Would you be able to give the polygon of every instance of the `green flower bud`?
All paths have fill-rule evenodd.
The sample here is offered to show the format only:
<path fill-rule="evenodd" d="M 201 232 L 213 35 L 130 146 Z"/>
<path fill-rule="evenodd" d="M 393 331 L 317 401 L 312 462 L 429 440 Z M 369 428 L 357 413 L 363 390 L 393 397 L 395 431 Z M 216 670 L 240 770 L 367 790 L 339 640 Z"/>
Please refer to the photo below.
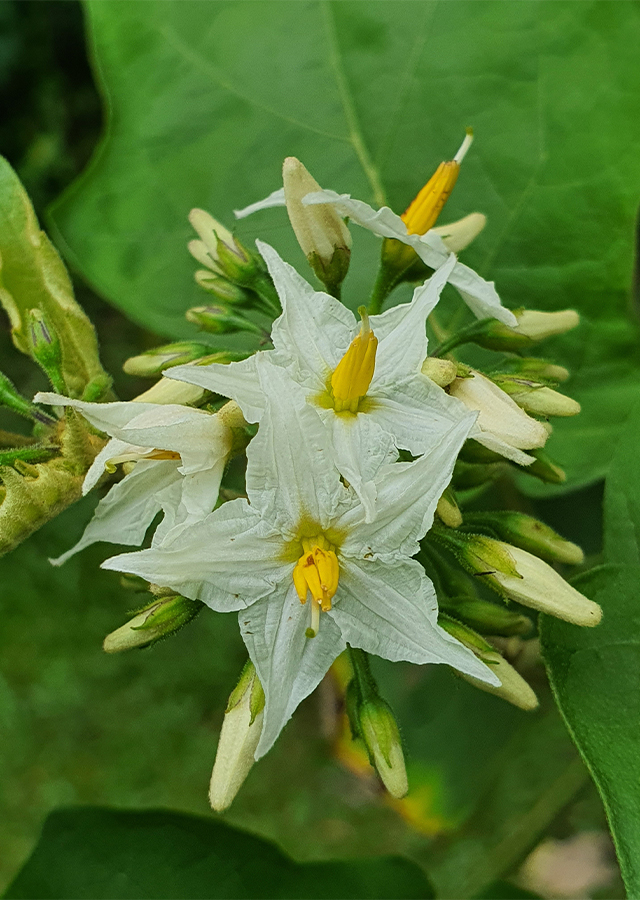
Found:
<path fill-rule="evenodd" d="M 514 357 L 503 360 L 500 364 L 500 369 L 509 374 L 530 379 L 539 383 L 555 383 L 567 380 L 570 374 L 566 368 L 552 363 L 546 360 L 533 357 Z M 497 376 L 492 374 L 492 378 L 496 379 Z"/>
<path fill-rule="evenodd" d="M 123 368 L 124 372 L 131 375 L 141 377 L 152 377 L 160 375 L 164 370 L 174 366 L 188 363 L 205 356 L 209 353 L 210 348 L 203 344 L 194 342 L 185 341 L 155 347 L 125 361 Z"/>
<path fill-rule="evenodd" d="M 518 511 L 496 511 L 491 513 L 472 513 L 467 516 L 466 523 L 475 530 L 487 530 L 500 539 L 528 551 L 549 562 L 558 562 L 576 565 L 584 562 L 584 554 L 579 546 L 564 539 L 545 523 Z"/>
<path fill-rule="evenodd" d="M 571 398 L 548 387 L 539 385 L 537 386 L 525 387 L 519 391 L 511 391 L 511 397 L 526 413 L 542 416 L 555 416 L 564 417 L 576 415 L 582 410 L 579 403 Z"/>
<path fill-rule="evenodd" d="M 199 612 L 202 607 L 202 602 L 188 599 L 178 594 L 160 598 L 139 612 L 134 618 L 107 636 L 103 643 L 103 648 L 106 652 L 113 653 L 134 648 L 146 647 L 175 632 L 192 620 Z"/>
<path fill-rule="evenodd" d="M 463 519 L 454 494 L 450 488 L 447 488 L 440 498 L 437 505 L 436 511 L 440 519 L 448 526 L 452 528 L 458 528 L 462 523 Z"/>
<path fill-rule="evenodd" d="M 208 292 L 214 295 L 217 300 L 224 304 L 239 305 L 245 305 L 249 304 L 252 298 L 252 294 L 241 286 L 233 283 L 227 279 L 208 270 L 197 270 L 194 276 L 197 284 Z"/>
<path fill-rule="evenodd" d="M 479 688 L 502 698 L 524 710 L 534 710 L 538 705 L 538 700 L 533 690 L 517 671 L 504 658 L 500 653 L 471 629 L 454 620 L 441 614 L 438 618 L 438 624 L 446 631 L 470 649 L 480 659 L 488 665 L 501 682 L 500 686 L 491 685 L 464 673 L 457 673 L 470 683 Z"/>
<path fill-rule="evenodd" d="M 542 449 L 535 449 L 527 451 L 535 458 L 534 462 L 527 466 L 518 466 L 519 470 L 535 477 L 546 483 L 557 484 L 563 484 L 566 480 L 566 474 L 563 469 L 556 465 Z"/>
<path fill-rule="evenodd" d="M 55 425 L 57 420 L 47 414 L 21 395 L 7 376 L 0 372 L 0 405 L 9 409 L 21 416 L 48 426 Z"/>
<path fill-rule="evenodd" d="M 547 312 L 523 309 L 515 312 L 518 323 L 513 330 L 522 335 L 527 335 L 531 340 L 538 341 L 556 335 L 562 334 L 578 326 L 580 320 L 579 315 L 575 310 L 570 309 L 553 312 Z"/>
<path fill-rule="evenodd" d="M 229 807 L 253 765 L 262 729 L 265 695 L 253 664 L 249 660 L 244 668 L 237 686 L 229 698 L 222 727 L 210 783 L 209 797 L 212 808 L 220 813 Z"/>
<path fill-rule="evenodd" d="M 396 799 L 404 797 L 408 791 L 408 782 L 399 730 L 394 716 L 389 706 L 380 697 L 372 696 L 358 706 L 358 723 L 360 735 L 364 741 L 371 760 L 388 792 Z"/>
<path fill-rule="evenodd" d="M 29 313 L 28 334 L 31 354 L 46 374 L 55 391 L 63 394 L 67 393 L 66 384 L 62 372 L 62 357 L 61 346 L 56 333 L 49 319 L 38 309 L 31 309 Z"/>
<path fill-rule="evenodd" d="M 532 623 L 530 619 L 504 607 L 484 600 L 463 597 L 454 599 L 442 605 L 454 615 L 482 634 L 511 636 L 529 633 L 532 629 Z"/>
<path fill-rule="evenodd" d="M 230 309 L 222 305 L 211 305 L 192 308 L 186 311 L 187 320 L 197 325 L 203 330 L 211 333 L 218 334 L 240 331 L 262 333 L 258 326 L 237 314 L 232 313 Z"/>

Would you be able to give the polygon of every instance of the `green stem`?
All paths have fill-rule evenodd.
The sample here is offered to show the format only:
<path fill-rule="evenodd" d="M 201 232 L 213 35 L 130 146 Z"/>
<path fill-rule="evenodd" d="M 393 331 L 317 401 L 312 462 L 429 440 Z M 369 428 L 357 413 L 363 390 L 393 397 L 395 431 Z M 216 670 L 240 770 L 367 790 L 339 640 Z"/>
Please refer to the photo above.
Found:
<path fill-rule="evenodd" d="M 371 671 L 368 655 L 365 651 L 347 645 L 347 649 L 354 677 L 361 700 L 366 700 L 373 696 L 377 697 L 379 692 Z"/>

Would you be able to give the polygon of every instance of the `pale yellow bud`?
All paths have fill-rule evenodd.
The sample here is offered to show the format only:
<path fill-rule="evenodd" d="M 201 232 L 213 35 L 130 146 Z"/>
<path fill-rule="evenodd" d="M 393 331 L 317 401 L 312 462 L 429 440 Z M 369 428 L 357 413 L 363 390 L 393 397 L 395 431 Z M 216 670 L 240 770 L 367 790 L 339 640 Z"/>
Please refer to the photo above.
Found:
<path fill-rule="evenodd" d="M 517 449 L 532 449 L 544 446 L 548 435 L 544 425 L 528 416 L 515 402 L 512 398 L 486 377 L 474 371 L 469 378 L 457 378 L 449 387 L 450 394 L 460 400 L 470 409 L 479 412 L 476 424 L 482 433 L 496 438 L 504 444 Z M 471 434 L 475 439 L 482 443 L 482 435 Z"/>
<path fill-rule="evenodd" d="M 463 218 L 445 226 L 437 226 L 432 228 L 431 232 L 440 236 L 448 250 L 455 253 L 458 253 L 469 245 L 481 232 L 484 228 L 487 220 L 485 215 L 477 212 L 470 214 Z"/>
<path fill-rule="evenodd" d="M 440 498 L 437 505 L 436 511 L 439 517 L 446 526 L 453 528 L 457 528 L 462 524 L 463 518 L 459 508 L 452 493 L 447 489 Z"/>
<path fill-rule="evenodd" d="M 578 312 L 570 309 L 554 312 L 547 312 L 535 310 L 524 310 L 515 313 L 518 323 L 513 330 L 534 340 L 540 340 L 563 333 L 577 327 L 580 320 Z"/>
<path fill-rule="evenodd" d="M 349 251 L 352 243 L 350 233 L 344 222 L 335 210 L 332 204 L 319 204 L 303 205 L 302 200 L 307 194 L 322 191 L 320 186 L 300 161 L 293 156 L 284 160 L 283 171 L 283 182 L 286 205 L 291 224 L 301 248 L 309 260 L 316 254 L 324 267 L 329 266 L 337 250 Z"/>
<path fill-rule="evenodd" d="M 500 586 L 509 597 L 529 607 L 582 626 L 596 626 L 603 615 L 600 606 L 587 598 L 570 585 L 549 565 L 530 553 L 512 545 L 497 542 L 513 559 L 519 578 L 496 570 L 489 578 Z"/>
<path fill-rule="evenodd" d="M 479 651 L 472 647 L 477 656 L 489 665 L 490 669 L 500 680 L 500 686 L 495 686 L 461 672 L 463 678 L 475 686 L 504 699 L 523 710 L 534 710 L 538 705 L 538 700 L 536 694 L 527 682 L 507 660 L 497 651 Z"/>
<path fill-rule="evenodd" d="M 169 404 L 190 405 L 199 403 L 207 392 L 203 388 L 173 379 L 164 377 L 146 391 L 134 398 L 134 402 L 138 402 L 162 404 Z"/>
<path fill-rule="evenodd" d="M 582 410 L 579 403 L 572 398 L 545 386 L 517 392 L 511 392 L 510 396 L 520 407 L 528 413 L 544 416 L 555 416 L 564 417 L 576 415 Z"/>
<path fill-rule="evenodd" d="M 233 236 L 229 230 L 204 210 L 195 208 L 189 213 L 189 221 L 200 237 L 200 241 L 191 241 L 188 245 L 189 252 L 200 263 L 218 273 L 223 274 L 223 269 L 219 264 L 218 239 L 230 247 L 234 247 L 234 241 Z"/>
<path fill-rule="evenodd" d="M 450 360 L 436 357 L 427 357 L 421 367 L 422 374 L 426 376 L 437 385 L 444 388 L 453 382 L 457 375 L 457 367 L 456 363 Z"/>
<path fill-rule="evenodd" d="M 245 780 L 255 760 L 255 753 L 261 736 L 264 710 L 264 694 L 252 664 L 248 663 L 243 672 L 239 684 L 231 695 L 222 727 L 215 761 L 210 782 L 209 795 L 210 804 L 214 810 L 221 812 L 229 807 Z"/>

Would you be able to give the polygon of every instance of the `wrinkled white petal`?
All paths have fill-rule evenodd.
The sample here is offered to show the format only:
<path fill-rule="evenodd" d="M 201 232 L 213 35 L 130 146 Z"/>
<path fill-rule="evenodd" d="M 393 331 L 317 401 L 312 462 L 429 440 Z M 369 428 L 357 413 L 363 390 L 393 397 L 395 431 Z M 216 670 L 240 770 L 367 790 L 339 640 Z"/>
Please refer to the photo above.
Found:
<path fill-rule="evenodd" d="M 302 202 L 307 205 L 333 202 L 340 213 L 382 237 L 394 238 L 412 247 L 425 264 L 435 269 L 439 268 L 447 259 L 449 252 L 442 239 L 431 231 L 423 235 L 408 234 L 404 221 L 386 206 L 377 211 L 362 201 L 354 200 L 347 194 L 340 195 L 333 191 L 325 190 L 306 196 Z M 492 282 L 487 282 L 468 267 L 457 262 L 448 280 L 457 288 L 466 303 L 479 318 L 494 317 L 508 325 L 515 325 L 517 321 L 513 313 L 502 306 L 501 302 Z"/>
<path fill-rule="evenodd" d="M 326 530 L 342 495 L 347 493 L 341 483 L 335 464 L 329 434 L 315 410 L 306 403 L 304 393 L 282 368 L 272 364 L 265 355 L 257 360 L 257 369 L 261 386 L 266 396 L 266 411 L 257 434 L 247 448 L 246 488 L 252 507 L 285 535 L 295 535 L 302 521 L 311 521 Z"/>
<path fill-rule="evenodd" d="M 280 317 L 273 323 L 272 336 L 274 346 L 283 359 L 294 366 L 296 380 L 310 389 L 319 392 L 325 389 L 327 380 L 342 358 L 354 336 L 356 320 L 352 312 L 332 296 L 315 290 L 267 244 L 257 240 L 257 246 L 267 265 L 279 295 L 283 311 Z"/>
<path fill-rule="evenodd" d="M 332 443 L 335 454 L 335 463 L 340 473 L 354 490 L 361 502 L 365 512 L 365 519 L 368 523 L 375 518 L 377 490 L 374 477 L 384 463 L 393 461 L 397 456 L 397 452 L 392 435 L 381 427 L 376 417 L 369 415 L 336 415 L 331 412 L 326 416 L 321 415 L 332 434 Z"/>
<path fill-rule="evenodd" d="M 408 451 L 414 455 L 419 455 L 427 452 L 438 443 L 440 436 L 456 424 L 465 421 L 470 428 L 475 418 L 464 405 L 450 396 L 426 377 L 419 373 L 388 386 L 379 387 L 372 393 L 371 400 L 373 409 L 371 416 L 386 431 L 394 436 L 397 447 Z"/>
<path fill-rule="evenodd" d="M 169 587 L 187 597 L 201 600 L 213 609 L 223 612 L 242 609 L 271 592 L 285 576 L 291 577 L 292 565 L 281 560 L 283 542 L 281 537 L 266 525 L 244 500 L 238 499 L 224 504 L 199 523 L 177 528 L 164 535 L 160 545 L 155 540 L 150 549 L 112 557 L 103 563 L 103 568 L 137 575 L 161 586 Z"/>
<path fill-rule="evenodd" d="M 499 684 L 498 679 L 474 654 L 437 626 L 437 602 L 434 588 L 418 562 L 409 560 L 391 566 L 379 561 L 355 561 L 350 559 L 341 561 L 340 584 L 332 610 L 328 613 L 338 625 L 345 641 L 372 654 L 394 661 L 404 660 L 416 663 L 444 663 L 488 683 Z"/>
<path fill-rule="evenodd" d="M 284 188 L 279 188 L 271 193 L 268 197 L 249 205 L 241 210 L 234 210 L 234 214 L 237 219 L 241 219 L 250 215 L 259 210 L 272 208 L 286 206 Z"/>
<path fill-rule="evenodd" d="M 412 375 L 419 371 L 427 355 L 426 319 L 435 307 L 456 263 L 455 257 L 452 253 L 447 261 L 422 285 L 415 289 L 410 303 L 398 305 L 377 316 L 370 316 L 370 324 L 379 341 L 374 374 L 370 390 L 375 391 L 377 385 L 383 383 L 392 383 L 408 375 Z"/>
<path fill-rule="evenodd" d="M 79 542 L 67 552 L 50 562 L 56 566 L 61 565 L 78 552 L 98 541 L 129 545 L 140 545 L 144 539 L 147 529 L 161 509 L 162 492 L 177 481 L 183 480 L 177 470 L 178 461 L 151 461 L 141 460 L 121 482 L 113 486 L 97 506 L 93 517 Z"/>
<path fill-rule="evenodd" d="M 431 527 L 438 500 L 449 482 L 458 453 L 468 433 L 473 418 L 454 423 L 447 432 L 442 433 L 437 443 L 428 453 L 411 463 L 396 463 L 383 466 L 375 478 L 378 491 L 376 520 L 367 524 L 362 506 L 353 506 L 336 520 L 335 527 L 346 532 L 346 536 L 341 548 L 343 554 L 351 558 L 360 558 L 413 556 L 418 550 L 417 542 Z"/>
<path fill-rule="evenodd" d="M 193 384 L 234 400 L 240 407 L 247 422 L 255 423 L 259 421 L 264 409 L 264 397 L 259 385 L 255 365 L 256 358 L 261 354 L 255 354 L 244 360 L 227 364 L 214 363 L 206 366 L 183 365 L 174 367 L 164 373 L 164 377 Z"/>
<path fill-rule="evenodd" d="M 310 624 L 310 602 L 301 604 L 291 580 L 281 585 L 275 592 L 238 615 L 242 635 L 265 692 L 265 705 L 263 727 L 255 758 L 263 756 L 272 746 L 286 723 L 302 700 L 313 691 L 337 656 L 345 649 L 346 645 L 337 626 L 327 614 L 321 614 L 318 634 L 313 638 L 307 638 L 305 632 Z"/>

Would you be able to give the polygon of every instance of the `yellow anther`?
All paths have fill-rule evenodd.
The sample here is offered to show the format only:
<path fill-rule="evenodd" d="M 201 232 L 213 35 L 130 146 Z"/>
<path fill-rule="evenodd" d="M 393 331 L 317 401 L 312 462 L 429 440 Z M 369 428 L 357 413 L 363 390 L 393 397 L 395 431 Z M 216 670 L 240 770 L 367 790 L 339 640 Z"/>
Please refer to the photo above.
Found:
<path fill-rule="evenodd" d="M 323 535 L 313 539 L 304 539 L 302 543 L 304 551 L 293 570 L 293 582 L 301 603 L 306 603 L 307 595 L 311 593 L 312 603 L 312 621 L 316 619 L 320 610 L 327 611 L 331 609 L 331 601 L 337 590 L 339 579 L 339 565 L 335 552 L 328 548 L 328 544 Z"/>
<path fill-rule="evenodd" d="M 374 374 L 376 354 L 378 341 L 370 326 L 368 315 L 365 307 L 360 307 L 358 311 L 362 319 L 360 331 L 353 340 L 342 359 L 334 371 L 331 378 L 331 390 L 334 402 L 334 408 L 336 412 L 349 411 L 355 413 L 358 409 L 359 402 L 366 394 Z"/>
<path fill-rule="evenodd" d="M 457 180 L 461 163 L 473 139 L 472 129 L 467 129 L 466 137 L 453 159 L 440 164 L 435 173 L 420 191 L 401 217 L 405 224 L 409 234 L 424 234 L 434 225 L 452 190 Z"/>

